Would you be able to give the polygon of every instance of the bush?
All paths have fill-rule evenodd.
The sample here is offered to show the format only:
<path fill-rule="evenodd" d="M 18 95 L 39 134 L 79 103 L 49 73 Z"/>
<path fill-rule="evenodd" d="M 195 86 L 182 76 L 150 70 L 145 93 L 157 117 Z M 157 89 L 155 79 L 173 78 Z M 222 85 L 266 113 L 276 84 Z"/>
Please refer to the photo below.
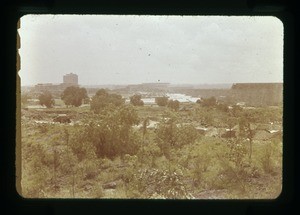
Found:
<path fill-rule="evenodd" d="M 280 159 L 282 155 L 280 152 L 281 150 L 279 149 L 280 145 L 278 142 L 274 141 L 270 141 L 264 145 L 262 149 L 262 153 L 259 160 L 260 160 L 262 167 L 265 173 L 270 174 L 275 174 L 281 171 L 281 159 Z M 279 163 L 275 163 L 279 161 Z M 279 160 L 278 158 L 279 156 Z"/>
<path fill-rule="evenodd" d="M 159 106 L 166 106 L 168 103 L 168 97 L 164 96 L 162 97 L 156 97 L 155 99 L 155 103 Z"/>
<path fill-rule="evenodd" d="M 224 155 L 218 155 L 219 160 L 222 167 L 222 171 L 220 172 L 219 176 L 223 178 L 223 182 L 229 185 L 242 190 L 243 191 L 245 191 L 245 188 L 248 181 L 251 176 L 251 167 L 248 161 L 247 156 L 247 150 L 245 144 L 240 141 L 239 139 L 234 139 L 236 140 L 228 140 L 227 143 L 227 153 L 226 151 Z"/>
<path fill-rule="evenodd" d="M 155 160 L 161 155 L 161 151 L 157 144 L 153 143 L 149 143 L 151 144 L 146 144 L 140 147 L 140 148 L 137 154 L 139 162 L 143 164 L 145 164 L 149 167 L 155 167 L 156 165 Z"/>
<path fill-rule="evenodd" d="M 168 107 L 173 110 L 176 111 L 180 110 L 179 109 L 179 104 L 180 104 L 178 100 L 169 100 L 168 103 Z"/>
<path fill-rule="evenodd" d="M 171 172 L 167 170 L 161 170 L 153 168 L 148 169 L 141 169 L 136 173 L 132 176 L 132 181 L 128 184 L 129 190 L 139 190 L 139 194 L 135 193 L 134 197 L 138 196 L 140 198 L 157 198 L 166 199 L 164 198 L 173 199 L 186 199 L 193 198 L 191 194 L 187 190 L 183 182 L 183 177 L 182 173 L 178 172 Z"/>
<path fill-rule="evenodd" d="M 138 116 L 136 112 L 132 107 L 128 106 L 123 106 L 123 107 L 112 109 L 104 109 L 99 120 L 95 120 L 85 127 L 81 133 L 80 131 L 81 136 L 85 137 L 85 140 L 82 142 L 87 142 L 90 144 L 92 144 L 95 149 L 96 154 L 98 158 L 101 157 L 115 158 L 117 156 L 122 156 L 126 154 L 134 154 L 138 151 L 139 145 L 141 138 L 137 132 L 132 129 L 132 125 L 139 124 Z"/>
<path fill-rule="evenodd" d="M 172 146 L 173 147 L 179 148 L 184 145 L 193 143 L 197 138 L 198 137 L 198 133 L 196 129 L 191 125 L 177 125 L 177 121 L 176 118 L 169 118 L 171 119 L 164 120 L 160 122 L 156 131 L 156 141 L 158 142 L 159 146 L 166 157 L 168 157 L 168 152 Z"/>

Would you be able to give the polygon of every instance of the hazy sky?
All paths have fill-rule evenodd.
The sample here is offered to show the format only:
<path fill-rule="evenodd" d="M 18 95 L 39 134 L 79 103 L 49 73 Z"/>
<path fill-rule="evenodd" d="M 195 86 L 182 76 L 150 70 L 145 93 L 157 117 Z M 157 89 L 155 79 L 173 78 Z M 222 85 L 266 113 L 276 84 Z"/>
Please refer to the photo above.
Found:
<path fill-rule="evenodd" d="M 280 20 L 274 17 L 186 16 L 135 16 L 85 15 L 28 15 L 21 18 L 21 27 L 19 31 L 21 38 L 21 68 L 20 73 L 22 85 L 33 85 L 39 83 L 62 83 L 62 75 L 73 72 L 79 75 L 79 84 L 84 85 L 109 84 L 131 84 L 149 82 L 167 82 L 177 84 L 185 83 L 196 84 L 248 82 L 283 82 L 283 26 Z"/>

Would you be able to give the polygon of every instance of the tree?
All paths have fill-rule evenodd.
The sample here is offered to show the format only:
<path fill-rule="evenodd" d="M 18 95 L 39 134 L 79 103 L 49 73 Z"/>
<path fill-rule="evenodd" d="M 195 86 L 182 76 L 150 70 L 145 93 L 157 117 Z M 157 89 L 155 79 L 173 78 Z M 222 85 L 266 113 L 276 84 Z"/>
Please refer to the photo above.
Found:
<path fill-rule="evenodd" d="M 143 106 L 144 104 L 143 100 L 141 100 L 141 95 L 137 94 L 136 94 L 130 97 L 130 103 L 135 106 Z"/>
<path fill-rule="evenodd" d="M 164 154 L 168 159 L 168 151 L 169 151 L 171 147 L 175 147 L 179 148 L 185 145 L 192 143 L 197 139 L 198 135 L 198 133 L 194 126 L 190 125 L 186 125 L 178 124 L 178 121 L 176 117 L 172 116 L 170 117 L 172 118 L 164 119 L 160 122 L 156 131 L 156 142 L 159 143 L 159 146 Z"/>
<path fill-rule="evenodd" d="M 67 87 L 63 92 L 61 96 L 62 99 L 67 106 L 71 105 L 77 107 L 79 107 L 84 99 L 88 98 L 87 92 L 85 88 L 81 88 L 73 86 L 69 86 L 71 87 Z"/>
<path fill-rule="evenodd" d="M 122 106 L 125 102 L 125 98 L 124 100 L 121 95 L 117 94 L 109 94 L 105 89 L 101 89 L 96 92 L 96 94 L 92 97 L 91 104 L 91 110 L 92 110 L 96 113 L 98 113 L 106 107 L 110 105 L 117 107 L 118 107 Z"/>
<path fill-rule="evenodd" d="M 84 141 L 89 142 L 83 145 L 91 145 L 95 148 L 95 152 L 98 158 L 103 158 L 105 157 L 110 158 L 114 158 L 117 156 L 123 156 L 126 154 L 136 154 L 139 148 L 139 144 L 141 141 L 141 139 L 133 129 L 132 126 L 138 124 L 139 122 L 138 114 L 137 113 L 132 106 L 125 106 L 117 107 L 113 109 L 106 107 L 101 111 L 101 115 L 87 126 L 83 130 L 78 138 L 84 137 L 84 139 L 77 142 L 82 142 Z"/>
<path fill-rule="evenodd" d="M 169 100 L 168 103 L 168 107 L 173 110 L 176 111 L 180 110 L 179 109 L 179 105 L 181 103 L 177 100 Z"/>
<path fill-rule="evenodd" d="M 157 97 L 156 96 L 155 101 L 158 106 L 166 106 L 168 103 L 168 97 L 164 96 L 162 97 Z"/>
<path fill-rule="evenodd" d="M 38 98 L 39 98 L 40 105 L 45 106 L 48 108 L 51 108 L 55 103 L 55 102 L 52 95 L 49 91 L 47 91 L 43 92 L 42 94 L 40 94 Z"/>

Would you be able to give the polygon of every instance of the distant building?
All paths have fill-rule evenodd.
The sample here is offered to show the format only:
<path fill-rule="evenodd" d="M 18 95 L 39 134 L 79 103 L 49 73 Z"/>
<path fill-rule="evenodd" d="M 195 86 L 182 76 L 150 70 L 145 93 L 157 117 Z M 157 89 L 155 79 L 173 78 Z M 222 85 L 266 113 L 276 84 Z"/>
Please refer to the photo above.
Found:
<path fill-rule="evenodd" d="M 163 91 L 167 90 L 170 84 L 168 83 L 141 83 L 143 84 L 128 85 L 127 88 L 128 90 L 133 91 L 148 91 L 159 90 L 163 90 Z"/>
<path fill-rule="evenodd" d="M 275 90 L 282 91 L 283 87 L 283 83 L 237 83 L 232 85 L 231 89 L 236 90 L 270 90 L 274 91 Z"/>
<path fill-rule="evenodd" d="M 230 96 L 237 102 L 248 106 L 255 106 L 274 105 L 278 105 L 282 103 L 283 101 L 283 83 L 237 83 L 232 85 Z"/>
<path fill-rule="evenodd" d="M 69 74 L 67 74 L 63 76 L 63 84 L 72 85 L 78 85 L 78 75 L 71 73 Z"/>
<path fill-rule="evenodd" d="M 35 90 L 40 91 L 50 91 L 54 88 L 55 88 L 56 85 L 54 85 L 51 83 L 39 83 L 35 85 Z"/>
<path fill-rule="evenodd" d="M 54 94 L 59 95 L 68 87 L 71 86 L 78 86 L 78 75 L 71 73 L 63 76 L 63 83 L 58 84 L 46 83 L 40 83 L 36 85 L 35 86 L 33 90 L 34 92 L 39 93 L 45 91 L 49 91 Z"/>

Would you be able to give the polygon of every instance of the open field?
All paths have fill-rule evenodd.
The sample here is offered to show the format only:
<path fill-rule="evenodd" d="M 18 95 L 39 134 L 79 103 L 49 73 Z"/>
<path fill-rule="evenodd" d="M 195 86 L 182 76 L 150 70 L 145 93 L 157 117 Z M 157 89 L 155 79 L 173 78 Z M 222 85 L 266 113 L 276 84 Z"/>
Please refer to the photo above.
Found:
<path fill-rule="evenodd" d="M 199 199 L 234 199 L 238 198 L 247 199 L 264 199 L 275 198 L 281 193 L 282 175 L 282 129 L 281 125 L 282 107 L 276 107 L 242 108 L 235 112 L 231 109 L 223 110 L 217 107 L 203 107 L 195 103 L 181 103 L 179 111 L 173 111 L 168 108 L 154 105 L 134 106 L 127 104 L 121 107 L 110 109 L 104 109 L 102 113 L 96 114 L 91 111 L 89 105 L 68 108 L 64 107 L 63 103 L 58 101 L 56 108 L 23 108 L 21 116 L 22 148 L 22 176 L 21 183 L 23 196 L 31 198 L 152 198 Z M 59 115 L 67 116 L 71 119 L 69 123 L 61 123 L 54 120 Z M 244 119 L 248 119 L 251 136 L 247 135 L 246 125 Z"/>

